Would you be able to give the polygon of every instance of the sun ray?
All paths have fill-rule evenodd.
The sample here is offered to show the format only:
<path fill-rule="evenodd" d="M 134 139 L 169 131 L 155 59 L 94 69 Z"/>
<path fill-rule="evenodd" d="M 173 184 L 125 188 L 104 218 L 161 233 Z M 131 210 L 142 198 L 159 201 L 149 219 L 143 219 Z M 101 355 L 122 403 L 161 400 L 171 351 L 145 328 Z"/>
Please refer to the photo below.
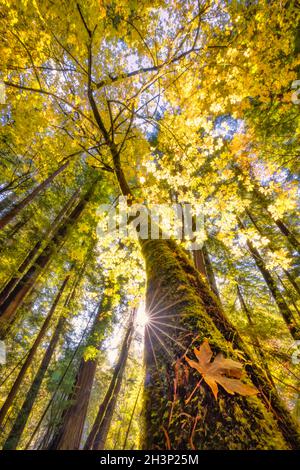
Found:
<path fill-rule="evenodd" d="M 162 303 L 162 302 L 165 298 L 171 291 L 171 287 L 168 291 L 166 291 L 164 295 L 162 295 L 156 305 L 156 307 Z M 151 303 L 149 307 L 148 308 L 149 313 L 151 311 L 151 307 L 153 303 L 153 301 L 151 301 Z M 158 291 L 158 287 L 157 290 L 155 291 Z"/>
<path fill-rule="evenodd" d="M 173 338 L 168 334 L 162 330 L 162 329 L 155 325 L 153 325 L 153 327 L 160 331 L 163 334 L 173 341 L 173 342 L 179 346 L 183 349 L 186 350 L 186 346 L 185 348 L 183 345 Z M 149 326 L 151 326 L 150 324 Z"/>
<path fill-rule="evenodd" d="M 159 322 L 161 321 L 151 319 L 150 322 L 151 324 L 155 323 L 156 325 L 156 323 L 162 325 L 175 329 L 188 332 L 191 330 L 188 330 L 188 329 L 177 326 L 175 326 L 171 324 L 163 322 Z"/>
<path fill-rule="evenodd" d="M 160 343 L 172 359 L 173 359 L 173 356 L 168 349 L 159 336 L 155 331 L 149 323 L 148 327 L 152 330 L 153 333 L 157 338 Z"/>
<path fill-rule="evenodd" d="M 159 310 L 156 310 L 155 313 L 155 317 L 157 313 L 160 313 L 184 301 L 182 300 L 184 299 L 181 299 L 177 301 L 172 303 L 173 304 L 170 304 L 163 308 Z M 153 310 L 149 310 L 149 314 L 151 318 L 151 314 L 155 311 Z"/>
<path fill-rule="evenodd" d="M 155 352 L 152 341 L 150 333 L 147 329 L 147 325 L 146 327 L 146 333 L 148 336 L 149 341 L 153 355 L 155 362 L 157 370 L 159 371 L 158 364 Z"/>

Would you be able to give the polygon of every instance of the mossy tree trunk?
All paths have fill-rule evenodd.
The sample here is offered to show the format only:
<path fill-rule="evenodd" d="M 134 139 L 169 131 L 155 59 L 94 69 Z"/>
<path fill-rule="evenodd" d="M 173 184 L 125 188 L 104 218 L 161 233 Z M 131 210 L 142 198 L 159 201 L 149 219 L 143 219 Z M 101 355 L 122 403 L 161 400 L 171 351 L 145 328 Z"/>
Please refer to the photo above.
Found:
<path fill-rule="evenodd" d="M 140 240 L 147 271 L 147 285 L 146 304 L 150 320 L 145 337 L 146 380 L 145 385 L 145 426 L 144 449 L 187 449 L 191 448 L 204 449 L 273 449 L 300 448 L 300 438 L 299 429 L 280 400 L 275 390 L 259 368 L 253 362 L 238 333 L 225 317 L 218 299 L 212 292 L 181 248 L 172 240 L 149 240 Z M 197 394 L 186 405 L 185 400 L 189 397 L 199 382 L 199 377 L 194 370 L 189 370 L 183 356 L 188 349 L 191 357 L 191 343 L 200 344 L 207 337 L 214 353 L 222 351 L 234 358 L 233 348 L 242 351 L 246 362 L 245 368 L 254 384 L 260 391 L 260 395 L 253 397 L 232 396 L 220 389 L 217 402 L 208 386 L 202 383 Z M 90 44 L 89 51 L 89 99 L 95 120 L 112 156 L 114 171 L 122 194 L 129 197 L 128 206 L 134 199 L 121 166 L 120 154 L 105 127 L 93 96 L 91 85 L 92 57 Z"/>
<path fill-rule="evenodd" d="M 259 367 L 256 366 L 236 330 L 226 318 L 216 297 L 210 290 L 181 248 L 173 240 L 141 240 L 141 244 L 147 271 L 147 306 L 150 316 L 150 325 L 147 329 L 146 342 L 145 425 L 144 449 L 273 449 L 300 448 L 299 430 L 286 409 L 280 401 L 275 390 Z M 199 346 L 203 341 L 207 337 L 214 354 L 222 352 L 229 357 L 242 360 L 234 350 L 242 351 L 249 380 L 259 389 L 260 395 L 253 397 L 243 397 L 239 395 L 230 395 L 220 387 L 217 402 L 208 386 L 202 381 L 192 399 L 185 404 L 201 378 L 199 373 L 189 368 L 184 358 L 185 352 L 189 358 L 193 357 L 193 346 Z M 168 326 L 158 325 L 161 321 Z"/>

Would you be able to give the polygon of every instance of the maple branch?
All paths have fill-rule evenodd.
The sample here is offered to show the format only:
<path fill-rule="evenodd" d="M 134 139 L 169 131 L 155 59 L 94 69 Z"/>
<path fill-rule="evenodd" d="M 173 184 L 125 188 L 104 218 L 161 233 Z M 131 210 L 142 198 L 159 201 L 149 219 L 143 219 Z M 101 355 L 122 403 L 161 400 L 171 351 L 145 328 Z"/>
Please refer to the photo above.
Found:
<path fill-rule="evenodd" d="M 112 157 L 114 166 L 114 170 L 121 190 L 124 196 L 129 196 L 130 200 L 134 199 L 133 198 L 131 190 L 127 182 L 125 175 L 121 166 L 120 157 L 120 152 L 117 147 L 115 143 L 111 139 L 109 133 L 106 128 L 102 119 L 98 108 L 94 98 L 91 83 L 92 57 L 92 43 L 90 42 L 88 49 L 88 97 L 92 110 L 94 117 L 105 142 L 110 150 Z"/>
<path fill-rule="evenodd" d="M 60 101 L 74 110 L 83 117 L 88 120 L 91 124 L 95 125 L 94 121 L 87 116 L 77 107 L 68 101 L 52 92 L 43 89 L 39 89 L 25 86 L 10 82 L 6 80 L 2 82 L 7 86 L 22 90 L 27 91 L 38 93 L 55 98 L 56 100 Z"/>
<path fill-rule="evenodd" d="M 40 88 L 42 88 L 41 83 L 37 70 L 36 66 L 35 66 L 33 58 L 31 53 L 24 42 L 21 39 L 17 34 L 12 31 L 11 30 L 11 34 L 16 37 L 16 38 L 20 43 L 23 47 L 28 55 L 35 75 Z"/>
<path fill-rule="evenodd" d="M 152 72 L 158 71 L 168 64 L 172 64 L 177 62 L 194 52 L 201 50 L 201 48 L 192 48 L 184 52 L 183 52 L 176 57 L 174 57 L 168 61 L 164 62 L 164 63 L 153 66 L 140 68 L 133 71 L 124 73 L 117 76 L 111 77 L 107 79 L 102 80 L 95 85 L 97 89 L 123 79 L 130 78 L 137 75 Z"/>
<path fill-rule="evenodd" d="M 87 75 L 88 73 L 87 71 L 71 52 L 65 47 L 51 30 L 50 31 L 54 38 L 62 49 L 70 56 L 77 65 L 81 68 L 83 72 Z"/>
<path fill-rule="evenodd" d="M 145 38 L 144 38 L 137 27 L 132 23 L 124 18 L 123 17 L 123 21 L 130 25 L 137 33 L 140 38 L 146 49 L 149 53 L 152 59 L 154 64 L 155 64 L 155 58 L 151 50 L 146 42 Z"/>
<path fill-rule="evenodd" d="M 80 5 L 77 3 L 76 2 L 76 6 L 79 12 L 79 14 L 89 37 L 90 38 L 92 37 L 92 33 L 90 29 L 88 27 L 82 12 L 81 9 Z"/>
<path fill-rule="evenodd" d="M 123 148 L 127 138 L 132 126 L 134 115 L 134 107 L 132 106 L 130 121 L 124 137 L 119 149 L 118 152 L 121 153 L 121 151 Z"/>

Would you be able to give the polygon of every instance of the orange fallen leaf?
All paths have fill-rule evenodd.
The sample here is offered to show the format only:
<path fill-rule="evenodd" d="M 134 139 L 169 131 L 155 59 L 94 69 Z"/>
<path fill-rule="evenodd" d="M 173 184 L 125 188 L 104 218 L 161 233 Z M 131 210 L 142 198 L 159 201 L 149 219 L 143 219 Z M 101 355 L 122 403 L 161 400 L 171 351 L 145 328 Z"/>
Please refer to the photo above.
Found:
<path fill-rule="evenodd" d="M 244 396 L 256 395 L 259 391 L 252 385 L 246 384 L 241 381 L 244 372 L 242 364 L 234 360 L 225 358 L 220 352 L 211 363 L 211 359 L 213 354 L 207 339 L 206 338 L 199 348 L 200 349 L 194 348 L 194 352 L 198 362 L 191 360 L 185 356 L 185 359 L 189 365 L 197 370 L 202 375 L 204 380 L 211 389 L 216 400 L 217 400 L 218 390 L 218 385 L 221 385 L 229 394 L 233 394 L 237 393 Z"/>

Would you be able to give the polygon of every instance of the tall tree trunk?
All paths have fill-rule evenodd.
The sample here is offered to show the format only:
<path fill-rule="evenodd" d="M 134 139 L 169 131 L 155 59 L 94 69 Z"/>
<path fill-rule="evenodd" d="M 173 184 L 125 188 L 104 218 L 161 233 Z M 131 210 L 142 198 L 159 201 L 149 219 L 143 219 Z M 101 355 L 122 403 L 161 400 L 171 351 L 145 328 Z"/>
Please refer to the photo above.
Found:
<path fill-rule="evenodd" d="M 213 269 L 210 258 L 209 254 L 205 245 L 205 243 L 202 248 L 197 250 L 193 250 L 193 254 L 194 262 L 195 266 L 202 275 L 207 279 L 209 287 L 212 291 L 218 298 L 220 301 L 220 298 Z"/>
<path fill-rule="evenodd" d="M 249 325 L 251 329 L 250 335 L 253 342 L 253 346 L 256 353 L 260 360 L 262 367 L 271 383 L 274 388 L 275 386 L 269 367 L 267 360 L 257 336 L 253 331 L 254 324 L 248 307 L 243 296 L 240 286 L 237 283 L 237 288 L 238 298 L 241 306 L 247 318 Z"/>
<path fill-rule="evenodd" d="M 21 384 L 29 367 L 30 367 L 35 356 L 35 354 L 43 339 L 47 331 L 54 314 L 57 306 L 63 293 L 69 279 L 69 274 L 63 282 L 56 296 L 49 312 L 36 338 L 14 383 L 0 411 L 0 427 L 1 427 L 9 409 L 12 404 L 15 397 L 19 390 Z"/>
<path fill-rule="evenodd" d="M 290 283 L 294 288 L 300 297 L 300 289 L 299 285 L 298 285 L 296 280 L 292 274 L 287 270 L 283 269 L 285 270 L 283 270 L 286 276 Z"/>
<path fill-rule="evenodd" d="M 172 240 L 140 240 L 146 265 L 147 275 L 147 304 L 150 316 L 150 325 L 147 329 L 146 340 L 146 373 L 145 396 L 146 427 L 144 449 L 187 449 L 193 447 L 199 449 L 262 449 L 299 448 L 300 442 L 299 429 L 278 397 L 276 392 L 261 370 L 253 361 L 238 333 L 225 316 L 218 301 L 212 294 L 180 247 Z M 185 403 L 199 382 L 200 376 L 192 369 L 186 375 L 187 365 L 184 359 L 185 352 L 191 359 L 194 355 L 190 347 L 201 343 L 207 337 L 214 353 L 222 351 L 228 356 L 228 344 L 244 353 L 247 363 L 245 367 L 249 377 L 261 393 L 256 397 L 243 397 L 239 395 L 230 395 L 220 387 L 217 402 L 208 386 L 202 382 L 198 389 L 198 396 Z M 164 334 L 156 327 L 162 308 L 165 323 Z M 184 372 L 178 377 L 178 366 Z M 159 305 L 156 313 L 156 301 Z M 235 352 L 231 349 L 230 356 Z"/>
<path fill-rule="evenodd" d="M 34 263 L 23 276 L 15 287 L 9 294 L 3 303 L 0 308 L 0 332 L 2 340 L 5 337 L 8 331 L 9 324 L 13 319 L 18 309 L 21 305 L 26 296 L 30 293 L 40 275 L 51 259 L 53 254 L 56 251 L 63 241 L 67 234 L 69 225 L 73 225 L 77 222 L 94 191 L 94 183 L 92 186 L 72 211 L 68 218 L 62 225 L 58 227 L 50 241 L 36 259 Z"/>
<path fill-rule="evenodd" d="M 285 292 L 288 299 L 292 304 L 299 317 L 300 315 L 300 311 L 297 305 L 294 297 L 294 293 L 287 287 L 281 278 L 277 273 L 276 276 L 278 278 L 279 282 L 282 286 Z"/>
<path fill-rule="evenodd" d="M 207 276 L 208 281 L 211 288 L 215 295 L 218 297 L 218 298 L 220 302 L 220 297 L 213 268 L 207 248 L 205 244 L 204 245 L 202 249 L 206 268 Z"/>
<path fill-rule="evenodd" d="M 86 360 L 82 357 L 74 383 L 74 385 L 70 400 L 71 404 L 64 414 L 62 423 L 56 435 L 50 445 L 49 449 L 72 450 L 79 449 L 85 421 L 89 403 L 90 396 L 97 366 L 98 358 L 94 357 Z M 91 346 L 99 351 L 103 342 L 105 328 L 111 319 L 107 314 L 111 307 L 111 298 L 105 295 L 101 302 L 86 346 Z"/>
<path fill-rule="evenodd" d="M 17 233 L 26 225 L 29 220 L 30 217 L 26 216 L 28 217 L 20 217 L 20 220 L 16 221 L 11 227 L 8 231 L 7 233 L 3 232 L 0 234 L 1 240 L 3 240 L 5 240 L 7 245 L 12 243 L 12 241 Z M 0 253 L 2 252 L 5 246 L 5 243 L 1 243 L 3 242 L 1 241 L 0 246 Z"/>
<path fill-rule="evenodd" d="M 287 239 L 292 246 L 300 253 L 300 243 L 296 236 L 295 236 L 287 226 L 282 220 L 278 219 L 277 220 L 273 219 L 275 223 L 281 232 Z"/>
<path fill-rule="evenodd" d="M 300 295 L 300 288 L 295 279 L 293 275 L 287 270 L 283 269 L 284 272 L 287 278 L 298 294 Z M 262 236 L 264 236 L 263 230 L 260 228 L 252 213 L 247 209 L 246 208 L 245 212 L 249 218 L 259 234 Z M 273 245 L 271 241 L 270 241 L 268 245 L 268 248 L 274 253 L 276 248 Z M 240 223 L 241 225 L 241 220 Z"/>
<path fill-rule="evenodd" d="M 36 257 L 38 253 L 41 249 L 45 242 L 49 241 L 51 235 L 53 236 L 58 225 L 67 217 L 68 213 L 79 193 L 77 189 L 61 210 L 52 223 L 51 226 L 43 236 L 33 247 L 29 252 L 18 269 L 16 274 L 10 278 L 0 293 L 0 307 L 12 290 L 18 283 L 29 267 L 33 264 Z"/>
<path fill-rule="evenodd" d="M 139 240 L 146 266 L 147 278 L 146 302 L 150 321 L 145 339 L 146 385 L 145 398 L 145 415 L 146 429 L 144 447 L 148 449 L 186 449 L 190 447 L 201 449 L 278 449 L 288 447 L 298 449 L 300 445 L 299 429 L 282 403 L 279 399 L 276 391 L 253 361 L 236 329 L 229 323 L 219 303 L 181 248 L 172 240 L 149 240 Z M 243 351 L 247 362 L 245 368 L 254 384 L 261 391 L 261 396 L 248 398 L 237 395 L 233 396 L 220 389 L 217 403 L 207 385 L 203 384 L 199 389 L 199 399 L 185 402 L 185 398 L 189 397 L 199 383 L 199 376 L 193 370 L 189 371 L 188 380 L 178 383 L 177 374 L 173 368 L 178 369 L 180 363 L 184 363 L 184 357 L 192 342 L 201 341 L 208 337 L 213 350 L 227 352 L 229 343 L 234 347 Z M 121 167 L 120 153 L 112 141 L 105 127 L 93 96 L 90 78 L 89 87 L 89 99 L 95 120 L 112 156 L 115 173 L 123 196 L 130 196 L 129 205 L 134 199 Z M 170 323 L 163 343 L 154 328 L 158 320 L 163 307 L 164 323 Z M 91 71 L 91 50 L 88 64 Z M 159 304 L 158 310 L 155 303 L 158 298 Z"/>
<path fill-rule="evenodd" d="M 85 444 L 85 449 L 101 450 L 104 449 L 105 444 L 114 412 L 117 399 L 120 391 L 129 351 L 134 331 L 135 310 L 131 314 L 130 322 L 123 341 L 120 353 L 110 384 L 103 401 L 100 406 L 94 423 Z"/>
<path fill-rule="evenodd" d="M 47 188 L 54 179 L 57 176 L 69 165 L 69 161 L 67 161 L 54 172 L 39 185 L 27 196 L 22 200 L 18 203 L 12 207 L 10 211 L 2 217 L 0 219 L 0 230 L 4 228 L 15 216 L 19 214 L 20 211 L 31 203 L 37 195 Z"/>
<path fill-rule="evenodd" d="M 253 189 L 253 195 L 256 200 L 260 202 L 261 205 L 268 215 L 270 219 L 278 228 L 282 234 L 287 239 L 291 246 L 293 246 L 300 254 L 300 243 L 295 235 L 284 222 L 280 219 L 275 219 L 271 212 L 269 211 L 268 206 L 268 201 L 264 195 L 259 191 L 259 187 L 256 180 L 252 177 L 252 182 L 254 186 Z M 235 170 L 237 174 L 243 174 L 243 170 L 238 166 L 236 165 Z M 246 210 L 246 212 L 249 216 L 249 210 Z M 251 219 L 251 212 L 250 217 Z"/>
<path fill-rule="evenodd" d="M 275 219 L 269 211 L 267 211 L 269 216 L 271 219 L 277 226 L 280 230 L 282 234 L 286 237 L 291 245 L 300 253 L 300 243 L 297 239 L 296 237 L 287 226 L 284 222 L 279 219 Z M 262 234 L 262 230 L 259 227 L 251 212 L 247 208 L 245 211 L 248 216 L 256 228 L 258 232 Z"/>
<path fill-rule="evenodd" d="M 202 247 L 201 249 L 193 250 L 193 255 L 194 263 L 196 268 L 203 276 L 207 278 L 207 275 L 203 251 Z"/>
<path fill-rule="evenodd" d="M 3 447 L 3 450 L 11 450 L 16 449 L 19 443 L 33 406 L 40 389 L 41 385 L 58 343 L 67 321 L 66 310 L 70 310 L 71 304 L 76 293 L 76 290 L 81 279 L 85 269 L 85 264 L 76 277 L 64 303 L 64 314 L 60 316 L 48 346 L 46 350 L 40 365 L 36 373 L 32 383 L 26 395 L 25 401 L 19 411 L 15 421 Z"/>
<path fill-rule="evenodd" d="M 61 316 L 56 327 L 54 333 L 46 350 L 39 368 L 28 391 L 24 402 L 18 414 L 11 430 L 3 446 L 3 450 L 12 450 L 16 449 L 19 443 L 35 401 L 49 365 L 63 329 L 66 319 Z"/>
<path fill-rule="evenodd" d="M 76 275 L 73 283 L 69 293 L 64 304 L 64 309 L 56 328 L 52 339 L 48 349 L 50 348 L 51 355 L 59 340 L 61 335 L 63 332 L 68 321 L 68 315 L 71 311 L 73 301 L 76 295 L 77 289 L 82 280 L 89 260 L 89 256 L 86 256 L 84 261 L 80 269 Z M 39 448 L 46 449 L 51 437 L 54 429 L 54 433 L 55 435 L 56 426 L 55 424 L 51 430 L 48 426 L 42 442 L 40 443 Z M 26 449 L 27 449 L 40 426 L 46 413 L 54 399 L 56 395 L 55 391 L 46 409 L 40 419 L 30 440 L 27 444 Z M 61 384 L 69 367 L 71 364 L 76 354 L 77 348 L 79 347 L 78 345 L 61 379 L 60 385 Z M 79 344 L 80 344 L 83 338 L 88 330 L 88 326 L 86 326 Z M 71 392 L 66 396 L 66 400 L 71 399 Z M 67 410 L 63 409 L 62 418 Z M 55 418 L 59 418 L 58 414 Z M 64 400 L 61 398 L 62 402 Z M 59 383 L 57 390 L 59 387 Z"/>
<path fill-rule="evenodd" d="M 277 284 L 269 270 L 267 268 L 262 257 L 256 248 L 248 238 L 247 240 L 247 245 L 250 252 L 255 262 L 257 267 L 261 273 L 269 289 L 280 312 L 289 330 L 292 337 L 296 340 L 300 339 L 300 328 L 297 324 L 294 318 L 293 314 L 282 295 L 278 288 Z M 244 226 L 240 219 L 238 219 L 239 228 L 244 229 Z"/>
<path fill-rule="evenodd" d="M 3 197 L 0 201 L 0 212 L 4 210 L 12 203 L 13 199 L 14 199 L 13 194 Z"/>
<path fill-rule="evenodd" d="M 125 450 L 126 448 L 129 435 L 132 423 L 135 413 L 138 402 L 142 390 L 142 386 L 143 384 L 142 382 L 138 390 L 138 391 L 130 417 L 129 423 L 127 427 L 123 444 L 122 449 Z M 119 435 L 119 431 L 118 434 L 114 448 L 115 448 Z M 120 427 L 119 430 L 120 432 Z"/>

